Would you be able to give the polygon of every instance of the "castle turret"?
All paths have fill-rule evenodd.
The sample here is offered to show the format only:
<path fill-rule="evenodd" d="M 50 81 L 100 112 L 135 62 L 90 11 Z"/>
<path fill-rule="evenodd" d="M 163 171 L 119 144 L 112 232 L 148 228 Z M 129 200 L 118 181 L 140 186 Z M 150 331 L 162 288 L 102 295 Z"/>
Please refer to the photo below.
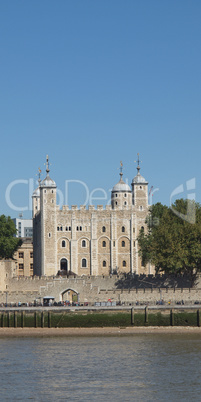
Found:
<path fill-rule="evenodd" d="M 148 183 L 145 179 L 140 173 L 140 165 L 139 154 L 138 152 L 137 169 L 137 174 L 132 181 L 132 202 L 135 207 L 141 211 L 146 210 L 147 212 L 148 204 Z"/>
<path fill-rule="evenodd" d="M 38 186 L 34 191 L 32 197 L 32 217 L 34 218 L 36 214 L 40 211 L 40 189 L 41 177 L 40 179 L 41 171 L 39 167 L 38 172 Z"/>
<path fill-rule="evenodd" d="M 127 209 L 131 207 L 132 205 L 132 198 L 130 186 L 124 182 L 122 178 L 123 174 L 122 172 L 123 166 L 122 162 L 120 162 L 120 179 L 118 183 L 113 187 L 111 194 L 111 204 L 113 209 Z"/>
<path fill-rule="evenodd" d="M 56 245 L 56 183 L 50 178 L 49 173 L 50 172 L 49 165 L 49 159 L 47 154 L 46 161 L 46 178 L 41 182 L 40 187 L 40 210 L 41 240 L 41 268 L 40 266 L 41 275 L 46 275 L 48 276 L 55 275 L 57 271 L 56 258 L 56 252 L 57 254 Z"/>

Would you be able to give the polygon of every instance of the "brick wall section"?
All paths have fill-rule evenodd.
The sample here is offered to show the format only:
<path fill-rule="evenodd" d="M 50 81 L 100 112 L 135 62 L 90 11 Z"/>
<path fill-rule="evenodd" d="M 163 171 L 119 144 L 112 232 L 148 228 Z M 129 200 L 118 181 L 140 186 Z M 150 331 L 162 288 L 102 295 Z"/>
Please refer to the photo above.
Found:
<path fill-rule="evenodd" d="M 16 260 L 17 266 L 17 275 L 26 276 L 33 276 L 33 243 L 32 238 L 22 238 L 22 244 L 20 248 L 16 251 L 14 255 L 14 259 Z M 23 266 L 23 270 L 19 268 Z"/>

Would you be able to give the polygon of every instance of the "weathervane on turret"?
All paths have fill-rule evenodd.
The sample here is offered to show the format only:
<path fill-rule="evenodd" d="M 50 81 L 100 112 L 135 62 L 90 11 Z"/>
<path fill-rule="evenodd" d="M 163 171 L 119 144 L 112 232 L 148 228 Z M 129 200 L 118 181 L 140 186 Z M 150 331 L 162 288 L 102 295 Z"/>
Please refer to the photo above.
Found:
<path fill-rule="evenodd" d="M 139 174 L 140 168 L 140 163 L 142 163 L 142 161 L 140 161 L 139 157 L 139 153 L 137 153 L 137 157 L 138 155 L 137 161 L 133 161 L 138 164 L 137 169 Z"/>
<path fill-rule="evenodd" d="M 46 172 L 48 176 L 50 171 L 49 166 L 50 166 L 49 161 L 49 157 L 47 154 L 46 159 Z"/>
<path fill-rule="evenodd" d="M 123 172 L 122 173 L 123 169 L 123 164 L 121 160 L 120 163 L 120 167 L 118 168 L 120 171 L 119 175 L 120 173 L 120 180 L 122 180 Z"/>
<path fill-rule="evenodd" d="M 41 179 L 41 170 L 39 166 L 38 171 L 38 175 L 37 173 L 38 179 L 38 181 L 40 187 Z"/>

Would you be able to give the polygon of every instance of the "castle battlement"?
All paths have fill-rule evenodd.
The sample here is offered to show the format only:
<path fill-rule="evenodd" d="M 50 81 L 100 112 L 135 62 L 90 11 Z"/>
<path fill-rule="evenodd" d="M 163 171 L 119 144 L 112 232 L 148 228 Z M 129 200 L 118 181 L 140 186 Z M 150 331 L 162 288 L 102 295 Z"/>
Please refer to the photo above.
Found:
<path fill-rule="evenodd" d="M 127 205 L 120 207 L 113 208 L 111 205 L 105 204 L 107 205 L 96 205 L 98 206 L 92 205 L 88 205 L 88 209 L 86 205 L 82 205 L 78 206 L 79 205 L 75 205 L 67 206 L 69 205 L 64 205 L 61 207 L 58 205 L 56 205 L 56 210 L 57 212 L 82 211 L 91 211 L 89 212 L 98 211 L 121 211 L 119 210 L 125 211 L 129 210 L 136 211 L 136 206 L 134 205 L 127 206 L 129 205 Z M 40 212 L 41 211 L 37 212 L 35 216 L 36 216 L 40 214 Z M 142 202 L 143 204 L 143 200 L 142 198 Z M 150 205 L 147 206 L 150 207 Z"/>

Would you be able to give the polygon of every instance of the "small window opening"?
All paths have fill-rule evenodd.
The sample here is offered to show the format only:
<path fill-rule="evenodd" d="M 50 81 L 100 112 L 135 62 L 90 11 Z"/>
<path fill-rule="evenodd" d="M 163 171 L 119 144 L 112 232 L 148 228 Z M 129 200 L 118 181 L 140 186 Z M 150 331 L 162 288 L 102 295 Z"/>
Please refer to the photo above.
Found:
<path fill-rule="evenodd" d="M 82 240 L 82 247 L 86 247 L 86 241 L 84 240 Z"/>

